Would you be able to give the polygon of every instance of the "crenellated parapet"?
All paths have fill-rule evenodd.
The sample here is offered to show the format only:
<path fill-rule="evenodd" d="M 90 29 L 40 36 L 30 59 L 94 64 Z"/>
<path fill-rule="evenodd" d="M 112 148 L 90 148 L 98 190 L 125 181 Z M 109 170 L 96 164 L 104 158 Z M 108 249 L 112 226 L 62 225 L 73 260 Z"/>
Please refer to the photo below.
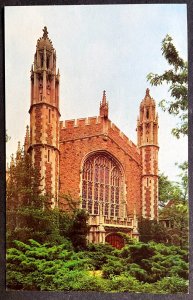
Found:
<path fill-rule="evenodd" d="M 134 158 L 139 165 L 141 162 L 140 153 L 140 149 L 110 120 L 104 120 L 103 117 L 98 116 L 96 117 L 82 118 L 63 121 L 60 121 L 60 143 L 64 143 L 67 142 L 94 138 L 98 137 L 102 137 L 104 141 L 108 142 L 108 140 L 113 142 L 127 154 Z"/>
<path fill-rule="evenodd" d="M 64 121 L 60 121 L 60 129 L 66 129 L 78 127 L 82 127 L 90 125 L 97 124 L 101 123 L 102 121 L 101 117 L 97 116 L 94 117 L 82 118 L 67 120 Z"/>

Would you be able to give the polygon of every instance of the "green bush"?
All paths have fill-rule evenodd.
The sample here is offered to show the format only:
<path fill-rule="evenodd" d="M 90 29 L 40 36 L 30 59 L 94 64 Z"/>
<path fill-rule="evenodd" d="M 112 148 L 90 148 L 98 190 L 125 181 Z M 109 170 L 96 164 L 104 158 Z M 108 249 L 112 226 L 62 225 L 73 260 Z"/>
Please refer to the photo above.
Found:
<path fill-rule="evenodd" d="M 97 253 L 96 252 L 108 254 L 112 254 L 116 252 L 117 248 L 116 250 L 114 247 L 107 243 L 103 244 L 101 243 L 97 244 L 89 243 L 87 249 L 89 250 L 87 251 L 93 252 Z"/>
<path fill-rule="evenodd" d="M 140 264 L 143 258 L 144 259 L 148 259 L 152 257 L 155 253 L 155 249 L 150 245 L 152 244 L 148 244 L 140 243 L 140 242 L 133 245 L 129 246 L 129 251 L 131 260 L 133 263 L 137 263 Z"/>
<path fill-rule="evenodd" d="M 11 248 L 7 250 L 7 285 L 8 289 L 38 290 L 62 290 L 66 291 L 71 290 L 86 290 L 122 292 L 126 291 L 131 292 L 158 293 L 183 293 L 187 292 L 188 284 L 188 273 L 187 252 L 176 247 L 153 243 L 146 244 L 138 242 L 131 245 L 127 245 L 121 250 L 117 250 L 108 245 L 89 245 L 86 251 L 74 251 L 71 243 L 68 239 L 62 245 L 54 245 L 51 243 L 42 244 L 31 239 L 27 244 L 20 241 L 15 241 L 15 248 Z"/>
<path fill-rule="evenodd" d="M 123 275 L 119 276 L 113 276 L 108 282 L 107 286 L 106 291 L 117 292 L 139 292 L 141 288 L 141 284 L 136 278 L 131 276 L 126 276 Z"/>
<path fill-rule="evenodd" d="M 86 271 L 77 270 L 73 270 L 69 271 L 70 270 L 62 268 L 55 275 L 52 282 L 51 281 L 50 289 L 54 290 L 67 291 L 71 290 L 84 291 L 98 291 L 105 290 L 106 283 L 104 279 L 101 278 L 96 276 L 92 276 Z M 40 285 L 41 290 L 46 290 L 46 286 L 44 282 L 42 283 L 41 281 L 41 287 Z"/>
<path fill-rule="evenodd" d="M 138 280 L 144 282 L 146 282 L 148 277 L 148 275 L 146 271 L 137 264 L 133 264 L 135 263 L 129 265 L 129 274 L 134 277 Z"/>
<path fill-rule="evenodd" d="M 166 294 L 167 293 L 172 293 L 170 294 L 179 293 L 188 293 L 188 281 L 181 278 L 177 276 L 173 276 L 175 277 L 166 277 L 156 283 L 155 286 L 158 292 Z"/>
<path fill-rule="evenodd" d="M 121 249 L 119 255 L 120 257 L 126 259 L 126 258 L 130 258 L 130 247 L 131 246 L 127 245 Z"/>
<path fill-rule="evenodd" d="M 99 270 L 106 264 L 109 259 L 114 259 L 115 254 L 117 256 L 118 254 L 116 253 L 120 251 L 116 249 L 111 246 L 112 245 L 106 244 L 88 244 L 88 245 L 87 249 L 89 250 L 84 252 L 84 258 L 85 256 L 92 259 L 92 264 L 95 270 Z"/>
<path fill-rule="evenodd" d="M 95 270 L 100 270 L 102 268 L 105 263 L 107 263 L 108 258 L 106 254 L 105 253 L 93 252 L 89 252 L 85 254 L 88 256 L 91 260 L 92 258 L 92 264 Z"/>
<path fill-rule="evenodd" d="M 109 260 L 107 264 L 105 264 L 102 268 L 103 274 L 103 278 L 107 278 L 108 279 L 116 275 L 120 275 L 122 273 L 126 270 L 126 266 L 124 266 L 123 262 L 119 260 Z"/>
<path fill-rule="evenodd" d="M 170 276 L 173 276 L 178 275 L 178 276 L 187 280 L 189 276 L 189 271 L 188 264 L 185 262 L 182 261 L 178 264 L 180 265 L 172 266 L 172 268 L 170 270 Z"/>

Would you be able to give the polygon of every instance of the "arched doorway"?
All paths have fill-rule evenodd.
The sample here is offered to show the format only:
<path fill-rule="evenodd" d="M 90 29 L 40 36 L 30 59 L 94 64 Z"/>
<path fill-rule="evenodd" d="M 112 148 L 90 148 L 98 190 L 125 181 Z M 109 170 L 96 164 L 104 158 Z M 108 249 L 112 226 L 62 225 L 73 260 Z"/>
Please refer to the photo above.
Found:
<path fill-rule="evenodd" d="M 124 239 L 120 234 L 114 233 L 110 233 L 112 234 L 108 234 L 105 239 L 105 242 L 109 243 L 109 244 L 118 249 L 120 249 L 124 247 L 125 243 Z"/>

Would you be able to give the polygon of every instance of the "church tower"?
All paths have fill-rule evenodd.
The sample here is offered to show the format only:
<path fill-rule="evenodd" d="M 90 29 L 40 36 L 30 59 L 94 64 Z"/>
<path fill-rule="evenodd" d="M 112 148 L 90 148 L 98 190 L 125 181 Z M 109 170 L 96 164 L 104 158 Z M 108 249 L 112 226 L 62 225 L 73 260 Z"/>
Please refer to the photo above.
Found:
<path fill-rule="evenodd" d="M 149 93 L 149 89 L 147 89 L 145 97 L 142 101 L 140 105 L 140 115 L 137 121 L 137 130 L 138 146 L 141 150 L 142 164 L 142 217 L 150 219 L 158 219 L 158 152 L 159 148 L 158 143 L 158 115 L 156 112 L 155 100 L 151 97 Z"/>
<path fill-rule="evenodd" d="M 42 37 L 37 40 L 36 51 L 34 57 L 34 63 L 31 69 L 31 104 L 29 112 L 30 114 L 30 145 L 28 151 L 32 155 L 32 160 L 38 171 L 41 179 L 41 185 L 42 193 L 48 195 L 48 206 L 53 208 L 57 206 L 59 174 L 59 120 L 60 116 L 59 107 L 59 83 L 60 79 L 59 70 L 56 74 L 56 52 L 53 47 L 52 42 L 49 38 L 47 28 L 44 27 Z"/>

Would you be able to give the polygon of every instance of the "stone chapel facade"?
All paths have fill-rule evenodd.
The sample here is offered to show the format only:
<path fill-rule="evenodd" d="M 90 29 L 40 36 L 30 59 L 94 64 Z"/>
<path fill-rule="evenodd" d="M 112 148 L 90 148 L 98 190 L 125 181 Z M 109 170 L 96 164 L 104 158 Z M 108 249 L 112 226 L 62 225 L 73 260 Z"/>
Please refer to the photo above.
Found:
<path fill-rule="evenodd" d="M 69 194 L 75 199 L 81 199 L 80 206 L 89 213 L 90 232 L 88 238 L 89 242 L 108 242 L 119 247 L 122 242 L 118 232 L 124 232 L 133 237 L 138 237 L 137 224 L 137 218 L 141 216 L 145 218 L 158 219 L 158 117 L 155 103 L 147 88 L 145 96 L 140 105 L 139 116 L 137 123 L 137 146 L 130 140 L 120 130 L 109 118 L 105 90 L 103 94 L 98 116 L 72 120 L 60 121 L 59 93 L 60 79 L 59 69 L 56 72 L 56 52 L 48 35 L 47 28 L 44 26 L 43 35 L 37 42 L 36 50 L 31 71 L 31 103 L 29 111 L 30 117 L 30 131 L 26 132 L 24 148 L 30 155 L 42 179 L 42 185 L 45 191 L 53 195 L 50 200 L 51 207 L 58 207 L 62 209 L 67 209 L 59 194 Z"/>

